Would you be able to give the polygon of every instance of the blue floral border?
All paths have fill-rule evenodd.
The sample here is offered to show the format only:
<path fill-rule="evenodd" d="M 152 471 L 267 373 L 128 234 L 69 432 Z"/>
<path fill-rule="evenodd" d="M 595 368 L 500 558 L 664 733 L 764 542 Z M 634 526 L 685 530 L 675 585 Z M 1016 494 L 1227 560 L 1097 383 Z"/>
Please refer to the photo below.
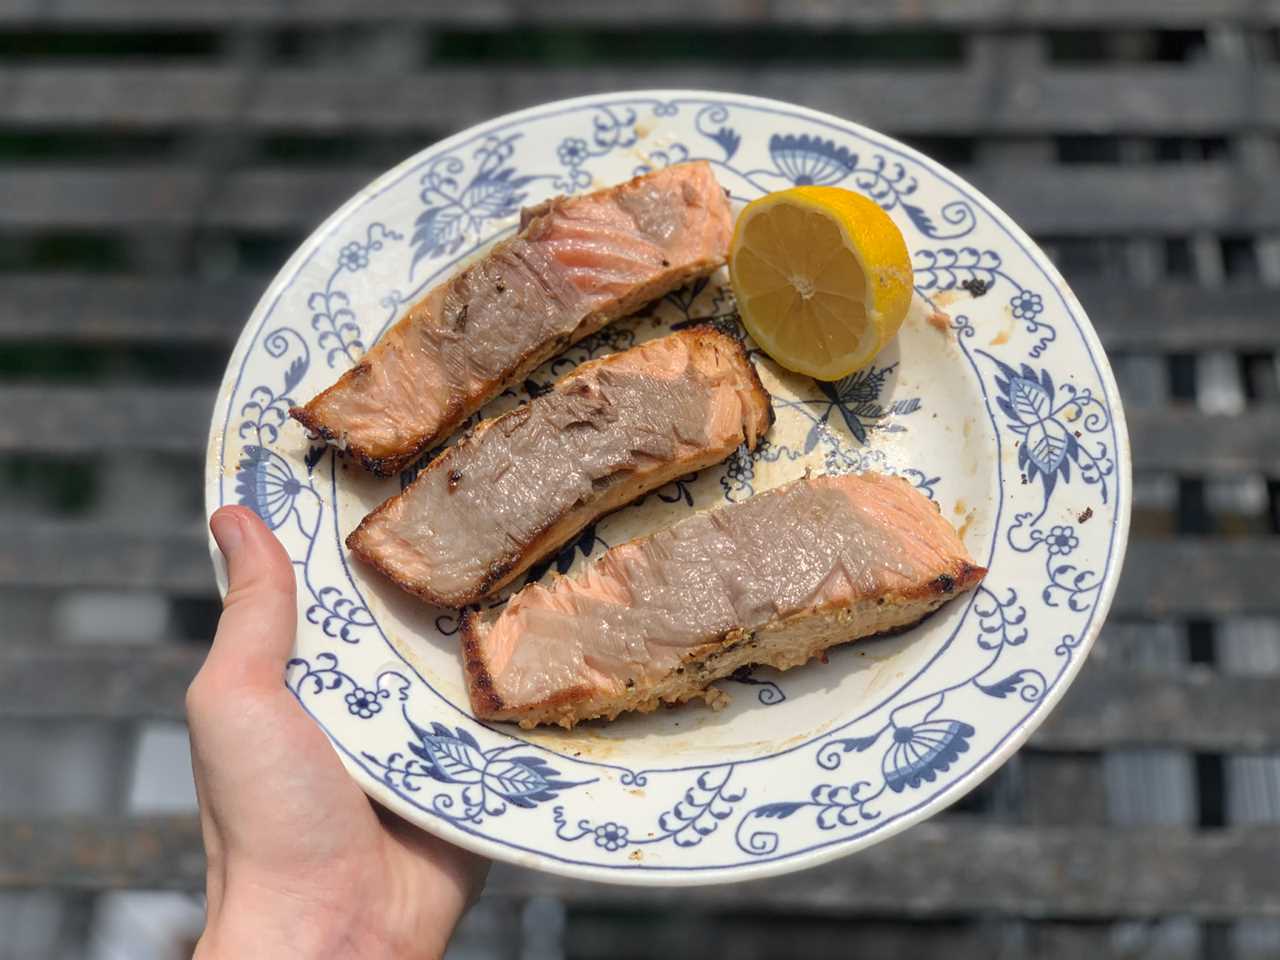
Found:
<path fill-rule="evenodd" d="M 1003 744 L 1025 726 L 1027 721 L 1036 709 L 1036 704 L 1042 703 L 1047 695 L 1054 690 L 1073 662 L 1071 655 L 1075 648 L 1089 636 L 1097 609 L 1096 598 L 1110 574 L 1116 546 L 1116 533 L 1121 523 L 1124 512 L 1120 507 L 1122 503 L 1121 476 L 1115 475 L 1112 481 L 1114 485 L 1112 495 L 1117 506 L 1116 520 L 1109 534 L 1107 563 L 1100 575 L 1089 572 L 1084 575 L 1069 564 L 1054 562 L 1054 558 L 1063 556 L 1073 548 L 1074 532 L 1066 525 L 1055 525 L 1048 533 L 1034 529 L 1034 525 L 1044 514 L 1044 510 L 1028 524 L 1029 515 L 1020 514 L 1008 532 L 1010 546 L 1022 552 L 1030 552 L 1044 547 L 1047 556 L 1046 570 L 1050 578 L 1050 585 L 1045 588 L 1044 602 L 1050 606 L 1056 605 L 1051 598 L 1057 592 L 1077 612 L 1088 610 L 1088 616 L 1077 637 L 1065 637 L 1057 652 L 1065 657 L 1062 670 L 1049 682 L 1043 676 L 1030 678 L 1014 675 L 997 680 L 986 687 L 980 686 L 988 696 L 1001 697 L 1017 694 L 1032 705 L 1026 716 L 985 755 L 974 764 L 975 768 L 998 752 Z M 932 781 L 936 773 L 948 770 L 967 749 L 967 739 L 972 733 L 972 728 L 961 721 L 943 719 L 933 720 L 931 711 L 920 723 L 909 727 L 890 725 L 894 731 L 894 746 L 886 756 L 886 765 L 890 755 L 904 757 L 914 749 L 922 757 L 928 757 L 930 761 L 921 767 L 919 763 L 909 763 L 886 767 L 884 788 L 895 789 L 895 785 L 911 783 L 923 775 L 910 772 L 917 768 L 930 776 L 924 776 L 925 780 Z M 701 119 L 703 115 L 709 116 L 712 122 L 722 122 L 721 128 L 707 133 L 708 137 L 719 145 L 725 152 L 727 160 L 737 148 L 736 134 L 731 127 L 722 124 L 729 114 L 727 106 L 706 100 L 675 97 L 669 99 L 661 97 L 654 99 L 646 97 L 617 99 L 597 98 L 585 98 L 554 112 L 535 110 L 516 115 L 505 124 L 498 122 L 486 128 L 468 141 L 461 140 L 447 142 L 432 152 L 436 157 L 434 161 L 423 161 L 423 163 L 439 163 L 445 159 L 444 155 L 449 149 L 457 150 L 484 137 L 492 138 L 500 131 L 516 124 L 575 110 L 598 108 L 607 111 L 611 109 L 627 109 L 640 104 L 661 108 L 664 103 L 673 111 L 678 108 L 677 104 L 701 105 L 703 109 L 699 117 L 699 129 L 702 129 Z M 1037 320 L 1037 316 L 1043 308 L 1043 302 L 1039 294 L 1025 289 L 999 270 L 998 254 L 993 264 L 991 257 L 984 257 L 984 252 L 969 248 L 960 248 L 967 257 L 969 251 L 974 251 L 971 264 L 964 265 L 962 256 L 955 258 L 950 268 L 952 275 L 933 285 L 937 289 L 944 289 L 959 282 L 968 284 L 980 280 L 985 288 L 1004 278 L 1016 289 L 1010 304 L 1016 319 L 1026 320 L 1028 332 L 1047 331 L 1031 352 L 1032 357 L 1038 357 L 1057 336 L 1052 327 Z M 1019 372 L 1007 367 L 1001 371 L 1003 379 L 997 381 L 1003 394 L 998 405 L 1010 419 L 1010 424 L 1015 431 L 1021 426 L 1026 426 L 1025 417 L 1036 413 L 1036 405 L 1053 401 L 1053 384 L 1041 382 L 1040 376 L 1048 377 L 1047 370 L 1037 371 L 1025 365 Z M 821 141 L 816 138 L 807 143 L 800 143 L 801 138 L 793 138 L 794 142 L 781 144 L 791 151 L 788 162 L 795 169 L 785 168 L 781 162 L 775 172 L 790 173 L 793 182 L 797 182 L 799 176 L 811 176 L 810 182 L 822 182 L 819 178 L 839 173 L 843 165 L 847 174 L 853 174 L 858 168 L 857 159 L 853 155 L 834 146 L 834 141 Z M 320 625 L 326 634 L 348 642 L 351 630 L 358 627 L 377 626 L 371 622 L 365 622 L 368 612 L 362 605 L 363 601 L 352 601 L 340 596 L 332 596 L 336 588 L 323 587 L 315 592 L 316 602 L 308 612 L 308 618 L 316 617 L 313 621 Z M 942 215 L 945 222 L 952 225 L 952 234 L 937 233 L 932 218 L 918 208 L 908 209 L 909 205 L 904 198 L 915 188 L 912 184 L 911 190 L 903 189 L 902 182 L 907 173 L 900 162 L 885 175 L 885 166 L 883 161 L 879 167 L 866 173 L 872 180 L 856 183 L 860 188 L 876 197 L 875 189 L 867 189 L 867 181 L 875 188 L 878 178 L 884 179 L 889 188 L 888 199 L 891 204 L 896 203 L 902 205 L 914 223 L 927 235 L 936 235 L 943 239 L 963 235 L 963 217 L 958 218 L 954 215 L 956 204 L 948 204 Z M 1071 441 L 1062 442 L 1064 437 L 1056 435 L 1047 439 L 1036 448 L 1043 455 L 1038 460 L 1025 446 L 1020 454 L 1020 466 L 1031 471 L 1034 477 L 1039 477 L 1044 484 L 1046 510 L 1053 485 L 1060 476 L 1069 477 L 1070 463 L 1079 464 L 1079 443 L 1074 446 Z M 798 811 L 812 806 L 824 810 L 867 810 L 871 798 L 867 795 L 860 795 L 859 788 L 849 788 L 848 797 L 839 795 L 840 787 L 831 787 L 837 794 L 819 793 L 826 788 L 818 787 L 808 800 L 768 804 L 752 811 L 739 823 L 739 830 L 751 815 L 761 818 L 785 819 L 795 815 Z M 345 247 L 324 294 L 323 310 L 318 312 L 312 323 L 324 340 L 326 334 L 331 338 L 328 359 L 332 366 L 335 349 L 350 357 L 348 351 L 353 345 L 350 340 L 354 332 L 345 324 L 343 316 L 334 317 L 333 312 L 328 309 L 332 293 L 331 289 L 334 278 L 344 269 L 355 269 L 359 251 L 352 248 L 361 246 L 356 240 Z M 913 163 L 923 165 L 927 168 L 933 166 L 921 158 L 911 155 L 886 144 L 878 143 L 862 132 L 844 127 L 825 118 L 784 108 L 780 105 L 742 97 L 740 102 L 734 102 L 732 106 L 767 112 L 779 116 L 794 117 L 812 123 L 818 123 L 838 132 L 841 137 L 851 137 L 874 145 L 875 149 L 904 158 Z M 596 838 L 597 846 L 611 850 L 626 846 L 627 833 L 625 827 L 617 824 L 591 825 L 585 820 L 580 820 L 576 827 L 568 827 L 561 807 L 556 807 L 557 836 L 563 841 L 577 840 L 589 835 Z M 293 276 L 318 250 L 328 231 L 343 223 L 355 209 L 422 167 L 422 163 L 398 172 L 399 176 L 386 178 L 378 184 L 379 189 L 363 195 L 339 211 L 314 238 L 312 250 L 299 262 L 297 258 L 287 266 L 281 277 L 291 271 Z M 1099 367 L 1094 346 L 1086 335 L 1075 310 L 1065 297 L 1061 297 L 1060 291 L 1033 252 L 1027 248 L 1014 230 L 1010 230 L 998 217 L 993 217 L 995 224 L 1007 234 L 1014 244 L 1027 254 L 1048 283 L 1061 298 L 1064 310 L 1082 336 L 1085 348 L 1088 353 L 1098 380 L 1105 385 L 1108 379 Z M 297 382 L 291 383 L 287 377 L 279 396 L 270 395 L 247 401 L 241 415 L 251 414 L 256 417 L 255 430 L 267 432 L 266 440 L 275 439 L 271 432 L 280 424 L 272 422 L 276 407 L 282 402 L 288 400 L 288 392 Z M 246 443 L 245 448 L 248 460 L 252 462 L 253 470 L 242 471 L 239 479 L 242 483 L 246 477 L 272 476 L 273 465 L 270 458 L 279 456 L 270 451 L 268 443 Z M 1116 472 L 1116 464 L 1121 462 L 1120 433 L 1117 429 L 1116 420 L 1119 415 L 1119 407 L 1113 403 L 1114 416 L 1103 424 L 1110 430 L 1112 466 L 1111 471 L 1095 473 L 1092 482 L 1103 484 L 1105 500 L 1105 478 Z M 893 820 L 908 816 L 924 804 L 939 802 L 941 797 L 965 778 L 961 778 L 951 782 L 946 788 L 928 797 L 915 806 L 897 813 L 893 818 L 878 822 L 871 830 L 879 830 Z M 234 387 L 231 396 L 233 400 L 238 395 L 239 387 L 249 353 L 248 347 L 257 337 L 257 333 L 250 335 L 247 330 L 236 353 L 241 354 Z M 725 779 L 713 792 L 720 802 L 732 804 L 743 798 L 739 794 L 726 789 L 726 784 L 735 766 L 729 763 Z M 273 285 L 274 295 L 271 305 L 264 314 L 258 330 L 264 329 L 281 297 L 291 281 L 282 280 Z M 977 199 L 964 188 L 951 181 L 944 173 L 934 168 L 933 173 L 980 209 L 986 209 L 986 205 Z M 741 863 L 715 865 L 703 865 L 685 868 L 666 864 L 656 869 L 667 871 L 687 869 L 696 870 L 720 870 L 744 865 Z M 594 861 L 581 861 L 560 857 L 543 848 L 521 848 L 555 858 L 567 863 L 576 863 L 597 868 L 606 866 Z M 700 771 L 694 789 L 709 789 L 706 785 L 710 771 L 698 767 Z M 225 445 L 233 404 L 228 403 L 227 419 L 222 432 L 222 454 L 225 458 Z M 781 857 L 791 857 L 829 844 L 818 844 L 788 852 Z M 871 744 L 863 744 L 863 737 L 856 741 L 846 741 L 855 745 L 845 749 L 861 751 L 868 748 Z M 956 325 L 957 337 L 966 336 L 964 317 L 959 317 Z M 831 843 L 847 843 L 863 833 L 845 834 Z M 607 868 L 620 867 L 626 869 L 645 869 L 643 864 L 610 864 Z M 1031 426 L 1044 433 L 1053 431 L 1044 426 L 1045 420 L 1043 416 Z M 222 474 L 219 470 L 218 498 L 220 503 L 225 499 Z M 361 709 L 367 709 L 369 701 L 356 696 L 347 705 L 362 704 Z M 1025 535 L 1023 544 L 1014 543 L 1014 532 L 1022 528 Z M 264 503 L 268 502 L 270 495 L 279 497 L 279 493 L 256 491 L 254 495 L 262 494 Z M 810 174 L 797 173 L 802 163 L 809 163 Z M 933 749 L 926 749 L 920 745 L 933 736 Z M 374 226 L 370 226 L 367 243 L 372 247 L 374 232 Z M 393 302 L 383 304 L 389 307 L 388 322 L 395 312 Z M 749 845 L 741 845 L 743 850 L 752 853 L 762 853 L 766 851 L 752 850 Z M 979 374 L 979 381 L 986 397 L 986 380 Z M 939 248 L 936 255 L 945 258 L 948 248 Z M 1094 595 L 1094 603 L 1079 599 L 1090 594 Z M 308 456 L 307 463 L 308 468 L 314 467 L 316 461 Z M 977 369 L 974 357 L 966 350 L 966 356 Z M 768 861 L 757 857 L 745 862 L 759 863 Z M 769 171 L 757 171 L 751 172 L 759 178 Z M 857 722 L 856 718 L 842 726 L 842 730 Z M 565 835 L 566 830 L 570 832 L 577 831 L 577 835 L 571 838 Z M 959 280 L 960 273 L 967 270 L 968 274 L 963 281 Z M 644 774 L 631 773 L 632 779 L 643 778 Z M 328 330 L 321 330 L 321 322 L 330 324 Z M 277 331 L 267 340 L 282 335 L 284 331 Z M 937 270 L 936 263 L 926 266 L 928 270 Z M 997 600 L 997 609 L 1003 609 L 1006 605 Z M 766 759 L 762 757 L 744 762 L 753 763 Z M 876 817 L 866 816 L 864 820 L 868 822 L 873 821 Z M 1015 595 L 1007 599 L 1011 605 L 1016 599 Z M 684 822 L 679 815 L 672 813 L 677 821 Z M 947 642 L 947 646 L 954 641 L 955 633 Z M 457 244 L 449 252 L 455 252 L 461 245 Z M 402 799 L 413 802 L 412 798 L 401 795 Z M 698 820 L 703 814 L 698 812 L 693 819 Z M 672 162 L 684 158 L 674 155 Z M 972 208 L 968 206 L 969 216 L 973 217 Z M 488 837 L 495 842 L 502 843 L 507 842 Z M 997 427 L 996 434 L 999 443 L 1000 431 Z M 420 242 L 421 238 L 415 233 L 415 241 Z M 991 413 L 990 397 L 988 397 L 988 409 Z M 422 217 L 419 219 L 419 234 L 421 230 Z M 1034 691 L 1031 697 L 1025 693 L 1029 690 Z M 468 830 L 478 836 L 485 834 Z M 441 733 L 437 730 L 435 736 L 439 739 Z M 997 365 L 1001 361 L 990 358 Z M 921 264 L 917 262 L 917 270 L 921 269 Z M 267 349 L 271 350 L 271 344 L 267 342 Z M 256 409 L 248 409 L 256 403 Z M 994 255 L 995 251 L 984 251 Z M 519 186 L 531 178 L 526 178 Z M 1105 415 L 1107 407 L 1102 407 Z M 690 768 L 671 768 L 681 770 Z M 921 671 L 927 670 L 928 664 Z M 807 744 L 793 749 L 800 749 Z M 647 773 L 661 772 L 654 770 Z M 288 482 L 281 480 L 279 484 Z M 993 413 L 993 427 L 995 422 Z"/>

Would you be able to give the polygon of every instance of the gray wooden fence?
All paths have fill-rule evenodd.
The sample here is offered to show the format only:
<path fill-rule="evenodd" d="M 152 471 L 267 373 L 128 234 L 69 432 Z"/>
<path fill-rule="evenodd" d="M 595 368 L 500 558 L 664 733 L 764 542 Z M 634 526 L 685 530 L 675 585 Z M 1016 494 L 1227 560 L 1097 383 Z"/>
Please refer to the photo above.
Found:
<path fill-rule="evenodd" d="M 271 273 L 309 229 L 375 173 L 435 139 L 492 115 L 558 97 L 619 88 L 692 86 L 776 96 L 862 121 L 912 142 L 973 180 L 1039 239 L 1078 291 L 1112 357 L 1129 415 L 1137 477 L 1132 546 L 1111 619 L 1078 684 L 1026 749 L 953 811 L 864 853 L 804 874 L 732 887 L 642 892 L 562 881 L 501 867 L 454 948 L 457 957 L 755 957 L 1147 957 L 1247 959 L 1280 956 L 1280 248 L 1280 3 L 1273 0 L 772 0 L 648 0 L 644 3 L 389 0 L 0 0 L 0 699 L 0 957 L 83 957 L 109 890 L 199 891 L 203 860 L 190 806 L 138 803 L 150 742 L 178 734 L 184 688 L 200 661 L 218 609 L 202 532 L 200 494 L 207 411 L 229 347 Z"/>

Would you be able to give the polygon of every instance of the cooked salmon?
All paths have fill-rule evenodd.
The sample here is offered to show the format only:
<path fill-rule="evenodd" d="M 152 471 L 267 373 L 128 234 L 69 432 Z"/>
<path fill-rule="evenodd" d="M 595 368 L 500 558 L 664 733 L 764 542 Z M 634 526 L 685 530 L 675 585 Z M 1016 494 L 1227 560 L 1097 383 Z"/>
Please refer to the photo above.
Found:
<path fill-rule="evenodd" d="M 341 447 L 375 473 L 388 476 L 410 463 L 424 450 L 441 441 L 486 402 L 569 345 L 696 277 L 710 272 L 725 262 L 733 222 L 727 198 L 705 161 L 674 165 L 590 195 L 553 199 L 525 213 L 519 235 L 495 246 L 485 257 L 427 293 L 349 372 L 303 407 L 291 410 L 291 415 L 314 433 Z"/>
<path fill-rule="evenodd" d="M 914 624 L 948 600 L 974 587 L 984 576 L 938 508 L 903 479 L 870 473 L 799 480 L 734 505 L 695 514 L 660 532 L 613 547 L 574 575 L 524 587 L 495 618 L 469 612 L 463 620 L 464 660 L 473 710 L 482 719 L 519 722 L 525 728 L 549 722 L 569 727 L 581 720 L 641 711 L 700 697 L 714 704 L 725 696 L 708 685 L 749 664 L 787 669 L 804 663 L 833 645 Z"/>
<path fill-rule="evenodd" d="M 753 448 L 772 422 L 771 402 L 740 342 L 713 329 L 702 327 L 686 330 L 580 366 L 557 382 L 549 392 L 498 418 L 485 421 L 430 463 L 407 488 L 370 513 L 346 540 L 352 551 L 405 589 L 436 605 L 461 607 L 496 591 L 565 543 L 598 517 L 676 478 L 722 460 L 744 443 Z"/>

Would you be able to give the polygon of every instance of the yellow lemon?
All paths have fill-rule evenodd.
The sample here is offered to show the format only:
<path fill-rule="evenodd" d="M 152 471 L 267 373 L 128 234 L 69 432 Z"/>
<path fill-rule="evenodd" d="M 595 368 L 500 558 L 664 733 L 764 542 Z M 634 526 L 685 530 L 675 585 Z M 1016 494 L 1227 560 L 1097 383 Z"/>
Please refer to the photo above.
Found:
<path fill-rule="evenodd" d="M 738 217 L 729 255 L 731 281 L 743 322 L 757 344 L 783 367 L 826 381 L 837 380 L 869 364 L 899 330 L 911 302 L 913 283 L 909 254 L 901 231 L 877 203 L 858 193 L 836 187 L 802 186 L 764 196 L 750 203 Z"/>

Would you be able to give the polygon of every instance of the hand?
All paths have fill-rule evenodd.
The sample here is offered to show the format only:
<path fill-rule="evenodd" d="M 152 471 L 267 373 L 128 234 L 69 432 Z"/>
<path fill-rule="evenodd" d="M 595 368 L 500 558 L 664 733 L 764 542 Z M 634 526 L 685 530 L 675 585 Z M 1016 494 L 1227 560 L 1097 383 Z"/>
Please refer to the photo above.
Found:
<path fill-rule="evenodd" d="M 284 686 L 283 675 L 294 641 L 296 625 L 295 579 L 289 556 L 254 512 L 239 506 L 215 512 L 210 527 L 229 567 L 229 587 L 212 649 L 186 695 L 193 765 L 207 860 L 208 924 L 195 952 L 197 960 L 258 957 L 441 958 L 454 927 L 483 885 L 487 862 L 413 827 L 371 802 L 349 776 L 325 735 Z"/>

